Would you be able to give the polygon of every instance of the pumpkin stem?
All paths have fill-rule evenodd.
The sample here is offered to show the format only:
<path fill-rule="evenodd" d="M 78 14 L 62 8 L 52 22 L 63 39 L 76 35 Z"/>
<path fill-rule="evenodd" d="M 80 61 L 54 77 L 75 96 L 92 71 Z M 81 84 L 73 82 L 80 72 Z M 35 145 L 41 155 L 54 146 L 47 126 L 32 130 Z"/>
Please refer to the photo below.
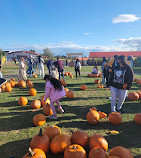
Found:
<path fill-rule="evenodd" d="M 42 132 L 42 128 L 40 128 L 40 131 L 38 136 L 42 136 L 43 130 Z"/>
<path fill-rule="evenodd" d="M 34 156 L 34 154 L 33 150 L 29 147 L 29 151 L 32 157 Z"/>

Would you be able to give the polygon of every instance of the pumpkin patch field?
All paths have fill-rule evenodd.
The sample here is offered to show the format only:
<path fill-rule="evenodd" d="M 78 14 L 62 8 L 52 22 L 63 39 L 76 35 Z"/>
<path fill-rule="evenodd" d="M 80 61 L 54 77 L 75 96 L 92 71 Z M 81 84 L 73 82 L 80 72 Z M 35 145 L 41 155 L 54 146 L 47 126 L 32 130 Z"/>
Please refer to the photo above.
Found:
<path fill-rule="evenodd" d="M 110 90 L 106 90 L 104 85 L 100 85 L 101 77 L 88 77 L 93 67 L 91 66 L 82 66 L 81 74 L 81 78 L 75 79 L 74 67 L 65 67 L 65 82 L 63 79 L 62 82 L 65 85 L 66 95 L 60 102 L 65 112 L 63 113 L 57 113 L 58 119 L 56 120 L 50 120 L 48 116 L 52 114 L 52 111 L 49 106 L 50 100 L 48 99 L 46 104 L 43 99 L 45 91 L 45 81 L 38 76 L 38 70 L 33 78 L 28 78 L 29 80 L 27 83 L 23 82 L 18 82 L 18 78 L 14 75 L 16 77 L 10 77 L 8 81 L 9 83 L 3 86 L 3 91 L 0 95 L 0 158 L 8 158 L 12 157 L 17 158 L 24 158 L 29 157 L 29 149 L 32 157 L 39 155 L 38 157 L 57 158 L 104 158 L 112 157 L 123 158 L 141 158 L 141 114 L 136 114 L 141 112 L 141 100 L 140 96 L 141 86 L 139 80 L 141 80 L 141 75 L 135 75 L 136 80 L 134 80 L 134 84 L 129 92 L 139 92 L 136 94 L 132 95 L 132 99 L 127 97 L 123 107 L 125 114 L 111 113 L 110 108 Z M 19 68 L 15 69 L 10 68 L 10 71 L 18 71 Z M 94 156 L 95 154 L 99 154 L 99 156 Z M 49 71 L 45 70 L 46 74 Z M 133 98 L 134 95 L 138 97 Z M 57 112 L 57 105 L 56 110 Z"/>

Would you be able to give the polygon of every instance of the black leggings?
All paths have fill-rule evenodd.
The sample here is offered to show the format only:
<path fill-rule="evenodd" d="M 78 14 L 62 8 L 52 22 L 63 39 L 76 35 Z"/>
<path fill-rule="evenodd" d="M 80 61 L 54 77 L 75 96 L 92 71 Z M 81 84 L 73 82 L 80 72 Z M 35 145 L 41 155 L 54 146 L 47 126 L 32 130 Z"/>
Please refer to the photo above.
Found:
<path fill-rule="evenodd" d="M 75 68 L 76 77 L 77 79 L 77 72 L 79 73 L 79 77 L 80 75 L 81 77 L 80 70 L 79 68 Z"/>

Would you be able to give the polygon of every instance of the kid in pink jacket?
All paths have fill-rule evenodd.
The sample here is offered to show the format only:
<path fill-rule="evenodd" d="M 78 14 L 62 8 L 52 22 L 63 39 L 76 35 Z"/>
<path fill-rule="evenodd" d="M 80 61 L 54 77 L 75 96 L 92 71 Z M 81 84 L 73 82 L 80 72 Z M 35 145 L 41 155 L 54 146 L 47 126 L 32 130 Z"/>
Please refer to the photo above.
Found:
<path fill-rule="evenodd" d="M 51 100 L 50 102 L 50 106 L 53 112 L 53 115 L 49 116 L 50 119 L 57 119 L 57 118 L 55 107 L 54 105 L 55 101 L 58 107 L 58 111 L 62 113 L 64 112 L 64 111 L 61 106 L 59 100 L 65 96 L 66 94 L 66 93 L 63 86 L 62 86 L 61 82 L 50 75 L 45 75 L 44 80 L 46 81 L 45 92 L 44 101 L 46 101 L 49 96 Z"/>

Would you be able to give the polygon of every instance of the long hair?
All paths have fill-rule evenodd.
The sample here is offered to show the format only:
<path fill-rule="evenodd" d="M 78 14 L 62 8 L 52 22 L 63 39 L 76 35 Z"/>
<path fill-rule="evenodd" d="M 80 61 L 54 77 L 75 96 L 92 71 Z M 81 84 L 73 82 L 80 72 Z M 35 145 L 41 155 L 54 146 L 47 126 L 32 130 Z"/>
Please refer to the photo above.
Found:
<path fill-rule="evenodd" d="M 125 57 L 126 56 L 122 55 L 118 57 L 118 60 L 120 60 L 123 66 L 127 66 L 128 64 L 126 62 Z"/>
<path fill-rule="evenodd" d="M 41 56 L 39 54 L 38 58 L 39 64 L 41 61 Z"/>
<path fill-rule="evenodd" d="M 62 86 L 61 82 L 50 75 L 45 75 L 44 80 L 46 80 L 50 81 L 53 86 L 54 86 L 55 90 L 62 91 Z"/>

